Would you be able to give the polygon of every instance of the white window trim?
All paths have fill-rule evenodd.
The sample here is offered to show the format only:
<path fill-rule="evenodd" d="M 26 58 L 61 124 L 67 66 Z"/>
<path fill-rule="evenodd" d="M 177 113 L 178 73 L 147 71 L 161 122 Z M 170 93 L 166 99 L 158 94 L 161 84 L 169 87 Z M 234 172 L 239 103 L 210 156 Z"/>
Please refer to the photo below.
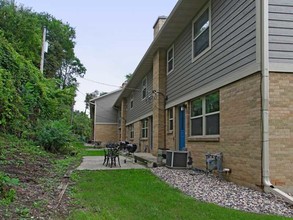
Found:
<path fill-rule="evenodd" d="M 142 121 L 141 136 L 143 138 L 148 138 L 148 119 L 143 119 Z M 142 131 L 146 130 L 145 134 L 147 135 L 145 136 L 143 136 L 144 132 Z"/>
<path fill-rule="evenodd" d="M 130 109 L 133 109 L 134 105 L 134 96 L 132 92 L 130 100 Z"/>
<path fill-rule="evenodd" d="M 142 91 L 141 89 L 142 100 L 145 100 L 147 97 L 147 77 L 144 77 L 142 81 Z M 143 96 L 143 92 L 145 88 L 146 94 L 144 98 Z M 145 82 L 145 87 L 143 84 L 144 80 Z"/>
<path fill-rule="evenodd" d="M 169 133 L 170 132 L 174 130 L 174 110 L 173 108 L 174 107 L 168 109 L 168 123 L 169 121 L 168 128 Z M 172 110 L 173 111 L 172 114 L 172 119 L 170 116 L 170 110 Z M 173 128 L 171 131 L 170 126 L 171 122 L 173 124 L 172 128 L 173 126 Z"/>
<path fill-rule="evenodd" d="M 192 34 L 191 38 L 192 42 L 192 52 L 191 56 L 192 58 L 192 62 L 195 62 L 197 60 L 207 52 L 211 49 L 211 32 L 212 28 L 211 11 L 211 1 L 209 1 L 209 2 L 201 11 L 195 18 L 192 23 Z M 194 51 L 194 40 L 195 40 L 193 36 L 194 36 L 194 24 L 205 11 L 207 9 L 209 9 L 209 47 L 208 47 L 198 55 L 195 57 L 193 57 Z"/>
<path fill-rule="evenodd" d="M 174 58 L 175 54 L 174 49 L 174 44 L 168 49 L 167 54 L 167 62 L 166 66 L 167 64 L 166 68 L 167 66 L 166 70 L 167 68 L 167 74 L 169 74 L 174 71 L 174 67 L 175 63 L 174 64 L 175 60 L 175 56 Z M 172 59 L 173 61 L 172 69 L 169 71 L 168 69 L 169 63 Z M 174 51 L 173 52 L 172 54 L 172 58 L 168 60 L 168 55 L 170 50 Z"/>
<path fill-rule="evenodd" d="M 206 132 L 206 117 L 212 115 L 216 114 L 220 114 L 220 111 L 218 111 L 210 113 L 206 113 L 206 98 L 209 94 L 199 98 L 203 101 L 202 102 L 202 115 L 192 117 L 192 110 L 190 107 L 190 137 L 204 137 L 209 138 L 218 137 L 221 135 L 219 134 L 211 135 L 207 135 Z M 202 118 L 203 122 L 202 120 L 203 125 L 202 123 L 203 134 L 201 135 L 193 135 L 191 134 L 192 130 L 192 125 L 191 121 L 197 118 Z M 191 103 L 196 100 L 198 99 L 198 98 L 193 100 L 192 99 Z"/>
<path fill-rule="evenodd" d="M 130 126 L 130 139 L 134 139 L 134 126 L 132 123 Z"/>

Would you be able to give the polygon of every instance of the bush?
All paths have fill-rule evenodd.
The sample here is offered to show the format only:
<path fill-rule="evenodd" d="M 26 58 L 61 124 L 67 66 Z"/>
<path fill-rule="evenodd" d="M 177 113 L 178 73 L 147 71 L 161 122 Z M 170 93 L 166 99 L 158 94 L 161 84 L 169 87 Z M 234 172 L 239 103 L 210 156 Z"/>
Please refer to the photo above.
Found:
<path fill-rule="evenodd" d="M 19 184 L 19 180 L 15 178 L 11 178 L 4 173 L 2 172 L 0 172 L 0 204 L 7 204 L 7 205 L 14 201 L 14 200 L 16 196 L 16 190 L 11 187 L 16 186 Z"/>
<path fill-rule="evenodd" d="M 71 131 L 70 126 L 63 120 L 57 120 L 55 121 L 45 121 L 41 122 L 36 133 L 36 136 L 38 144 L 44 147 L 45 149 L 46 150 L 54 153 L 63 151 L 66 147 L 73 139 L 73 135 Z"/>

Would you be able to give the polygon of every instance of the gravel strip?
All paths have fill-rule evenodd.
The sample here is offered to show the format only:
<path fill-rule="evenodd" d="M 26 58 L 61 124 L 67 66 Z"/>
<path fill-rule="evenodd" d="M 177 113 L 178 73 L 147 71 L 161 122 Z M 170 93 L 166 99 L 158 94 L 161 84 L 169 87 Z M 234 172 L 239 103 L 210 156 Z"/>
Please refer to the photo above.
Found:
<path fill-rule="evenodd" d="M 275 195 L 260 192 L 252 189 L 237 185 L 231 182 L 228 182 L 212 175 L 206 175 L 205 173 L 188 170 L 181 170 L 169 169 L 165 167 L 159 167 L 151 169 L 152 172 L 160 178 L 172 186 L 179 189 L 186 194 L 198 200 L 216 204 L 222 206 L 250 212 L 259 213 L 282 215 L 282 216 L 293 217 L 293 207 L 274 196 Z"/>

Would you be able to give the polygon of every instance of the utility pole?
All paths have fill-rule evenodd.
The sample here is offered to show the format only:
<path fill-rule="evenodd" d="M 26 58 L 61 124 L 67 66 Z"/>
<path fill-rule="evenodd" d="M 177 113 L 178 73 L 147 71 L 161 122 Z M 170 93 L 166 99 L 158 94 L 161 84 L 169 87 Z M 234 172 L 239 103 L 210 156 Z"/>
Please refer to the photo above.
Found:
<path fill-rule="evenodd" d="M 41 73 L 43 73 L 44 63 L 44 55 L 46 51 L 47 53 L 46 48 L 47 48 L 46 37 L 47 31 L 46 27 L 44 27 L 43 32 L 43 38 L 42 45 L 41 58 L 40 69 Z"/>

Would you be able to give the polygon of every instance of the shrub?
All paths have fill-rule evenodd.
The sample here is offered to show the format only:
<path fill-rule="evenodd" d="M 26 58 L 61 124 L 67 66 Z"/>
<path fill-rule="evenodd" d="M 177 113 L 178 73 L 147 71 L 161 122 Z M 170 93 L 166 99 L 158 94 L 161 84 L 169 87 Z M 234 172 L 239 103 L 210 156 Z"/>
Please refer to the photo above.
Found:
<path fill-rule="evenodd" d="M 68 144 L 73 140 L 73 135 L 71 131 L 70 126 L 63 120 L 57 120 L 53 121 L 46 121 L 40 122 L 36 134 L 37 141 L 39 145 L 43 146 L 46 150 L 54 153 L 63 151 Z"/>
<path fill-rule="evenodd" d="M 17 185 L 19 184 L 19 180 L 15 178 L 11 178 L 2 172 L 0 172 L 0 203 L 3 204 L 7 204 L 7 205 L 12 202 L 13 202 L 16 196 L 16 191 L 12 187 Z"/>

